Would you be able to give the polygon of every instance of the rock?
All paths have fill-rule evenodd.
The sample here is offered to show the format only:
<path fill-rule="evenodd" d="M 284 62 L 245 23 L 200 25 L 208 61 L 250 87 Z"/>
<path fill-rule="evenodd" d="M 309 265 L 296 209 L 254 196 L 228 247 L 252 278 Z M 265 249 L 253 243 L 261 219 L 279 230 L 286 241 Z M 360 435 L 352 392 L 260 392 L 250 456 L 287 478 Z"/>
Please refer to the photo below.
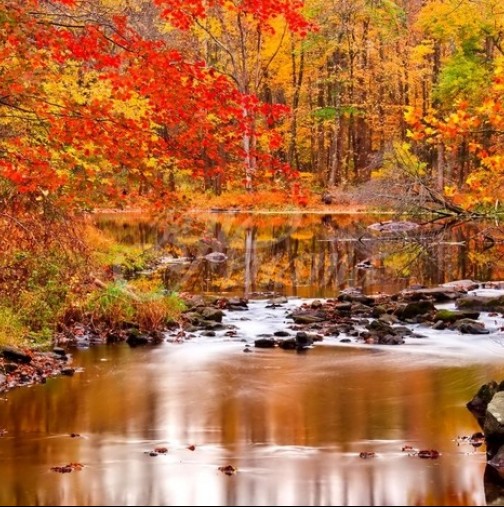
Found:
<path fill-rule="evenodd" d="M 133 347 L 140 346 L 148 344 L 150 340 L 148 336 L 143 334 L 138 330 L 133 328 L 127 331 L 127 335 L 126 342 L 129 346 Z"/>
<path fill-rule="evenodd" d="M 351 339 L 347 338 L 343 338 L 339 340 L 341 341 L 339 342 L 344 343 L 351 343 Z"/>
<path fill-rule="evenodd" d="M 279 330 L 274 332 L 274 336 L 279 337 L 286 337 L 290 336 L 290 333 L 286 331 L 282 330 Z"/>
<path fill-rule="evenodd" d="M 0 346 L 0 353 L 5 359 L 10 361 L 14 361 L 18 363 L 29 364 L 32 360 L 32 356 L 26 353 L 22 350 L 16 347 L 8 346 Z"/>
<path fill-rule="evenodd" d="M 504 312 L 504 295 L 496 297 L 486 296 L 468 296 L 459 298 L 456 304 L 457 308 L 464 310 L 469 310 L 493 312 Z"/>
<path fill-rule="evenodd" d="M 293 319 L 296 324 L 309 324 L 321 322 L 326 321 L 327 317 L 324 312 L 317 311 L 311 310 L 299 310 L 301 311 L 296 311 L 291 314 L 291 318 Z"/>
<path fill-rule="evenodd" d="M 64 348 L 60 347 L 55 347 L 54 346 L 53 351 L 56 355 L 63 357 L 66 357 L 66 352 Z"/>
<path fill-rule="evenodd" d="M 449 302 L 461 297 L 461 292 L 452 288 L 444 287 L 431 287 L 433 288 L 406 289 L 400 292 L 400 297 L 405 301 L 410 301 L 433 300 L 437 302 Z"/>
<path fill-rule="evenodd" d="M 288 301 L 287 297 L 283 296 L 279 296 L 279 297 L 272 298 L 267 301 L 267 304 L 272 306 L 276 306 L 286 304 Z"/>
<path fill-rule="evenodd" d="M 495 381 L 491 381 L 486 384 L 482 385 L 474 397 L 466 405 L 467 409 L 474 415 L 482 429 L 483 429 L 487 407 L 494 395 L 499 391 L 500 387 Z"/>
<path fill-rule="evenodd" d="M 466 311 L 448 310 L 442 309 L 444 310 L 438 310 L 435 315 L 434 318 L 435 321 L 441 321 L 447 323 L 453 323 L 458 320 L 465 319 L 469 319 L 478 320 L 480 313 L 475 311 Z"/>
<path fill-rule="evenodd" d="M 298 348 L 305 348 L 310 346 L 313 345 L 313 338 L 310 334 L 303 331 L 299 331 L 301 332 L 297 332 L 295 339 L 296 340 L 296 344 Z"/>
<path fill-rule="evenodd" d="M 0 375 L 0 386 L 5 385 L 7 381 L 7 377 L 5 375 L 1 374 Z"/>
<path fill-rule="evenodd" d="M 441 284 L 440 287 L 446 287 L 444 288 L 454 289 L 461 292 L 465 292 L 477 289 L 480 285 L 480 283 L 472 280 L 458 280 Z"/>
<path fill-rule="evenodd" d="M 312 302 L 310 306 L 314 309 L 318 309 L 323 307 L 323 302 L 317 299 Z"/>
<path fill-rule="evenodd" d="M 500 445 L 493 454 L 492 458 L 488 460 L 488 464 L 496 469 L 501 470 L 501 472 L 504 471 L 504 445 Z"/>
<path fill-rule="evenodd" d="M 422 315 L 431 313 L 435 311 L 435 305 L 430 301 L 422 300 L 420 301 L 412 302 L 405 305 L 397 308 L 394 313 L 400 320 L 405 321 L 411 319 L 416 318 Z"/>
<path fill-rule="evenodd" d="M 374 306 L 375 300 L 373 297 L 365 295 L 358 291 L 347 292 L 343 292 L 339 295 L 337 299 L 341 302 L 345 302 L 360 303 L 367 306 Z"/>
<path fill-rule="evenodd" d="M 378 343 L 382 345 L 397 345 L 404 344 L 404 340 L 402 336 L 398 335 L 387 334 L 379 337 Z"/>
<path fill-rule="evenodd" d="M 352 303 L 353 302 L 350 301 L 346 302 L 340 302 L 335 304 L 333 308 L 338 312 L 344 314 L 350 314 L 352 307 Z"/>
<path fill-rule="evenodd" d="M 292 337 L 293 338 L 288 338 L 283 340 L 278 343 L 278 345 L 281 349 L 288 350 L 293 350 L 297 348 L 297 342 L 296 338 Z"/>
<path fill-rule="evenodd" d="M 231 297 L 228 301 L 228 305 L 235 307 L 239 307 L 248 308 L 248 300 L 244 298 L 238 297 Z"/>
<path fill-rule="evenodd" d="M 222 322 L 222 319 L 224 314 L 221 310 L 210 307 L 207 306 L 202 309 L 200 313 L 205 320 L 208 320 L 218 322 Z"/>
<path fill-rule="evenodd" d="M 19 368 L 19 365 L 15 363 L 11 362 L 9 362 L 4 364 L 4 372 L 8 374 L 16 372 Z"/>
<path fill-rule="evenodd" d="M 65 376 L 73 376 L 75 372 L 75 369 L 70 367 L 66 367 L 61 369 L 61 374 Z"/>
<path fill-rule="evenodd" d="M 489 334 L 489 330 L 485 329 L 484 323 L 476 321 L 469 319 L 462 319 L 455 322 L 451 327 L 457 330 L 463 334 Z"/>
<path fill-rule="evenodd" d="M 255 347 L 260 348 L 273 348 L 276 346 L 276 342 L 274 338 L 270 338 L 264 337 L 266 338 L 259 338 L 254 341 L 254 343 Z"/>
<path fill-rule="evenodd" d="M 504 443 L 504 391 L 500 391 L 495 393 L 491 400 L 487 405 L 483 429 L 487 446 L 487 452 L 489 457 L 491 458 L 495 456 L 498 450 Z"/>

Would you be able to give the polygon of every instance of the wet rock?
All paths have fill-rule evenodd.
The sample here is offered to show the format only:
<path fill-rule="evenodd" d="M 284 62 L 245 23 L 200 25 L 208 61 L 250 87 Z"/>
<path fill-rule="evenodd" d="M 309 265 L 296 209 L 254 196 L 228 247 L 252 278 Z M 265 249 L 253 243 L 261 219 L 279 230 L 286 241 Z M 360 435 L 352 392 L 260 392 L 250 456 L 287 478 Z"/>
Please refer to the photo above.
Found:
<path fill-rule="evenodd" d="M 231 297 L 228 301 L 228 306 L 237 307 L 241 307 L 247 309 L 248 307 L 248 300 L 244 298 L 238 297 Z"/>
<path fill-rule="evenodd" d="M 210 337 L 214 337 L 216 336 L 216 332 L 214 331 L 208 330 L 210 331 L 206 331 L 202 333 L 203 336 Z"/>
<path fill-rule="evenodd" d="M 404 340 L 402 336 L 398 335 L 388 334 L 383 335 L 385 336 L 380 336 L 378 342 L 379 344 L 384 345 L 397 345 L 404 344 Z"/>
<path fill-rule="evenodd" d="M 466 292 L 474 290 L 480 287 L 480 283 L 472 280 L 458 280 L 441 284 L 441 287 L 443 287 L 456 290 L 460 292 Z"/>
<path fill-rule="evenodd" d="M 322 301 L 318 300 L 314 300 L 311 304 L 311 308 L 316 309 L 322 308 L 323 306 L 323 305 Z"/>
<path fill-rule="evenodd" d="M 341 343 L 351 343 L 351 339 L 347 338 L 343 338 L 339 340 Z"/>
<path fill-rule="evenodd" d="M 451 288 L 445 287 L 431 287 L 433 288 L 404 289 L 398 296 L 404 301 L 410 301 L 433 300 L 439 303 L 442 302 L 449 302 L 455 300 L 461 296 L 461 292 Z"/>
<path fill-rule="evenodd" d="M 487 452 L 490 458 L 494 457 L 504 443 L 504 391 L 500 391 L 495 393 L 491 400 L 488 404 L 486 410 L 483 428 L 485 439 L 487 443 Z M 504 459 L 501 466 L 504 466 Z"/>
<path fill-rule="evenodd" d="M 290 333 L 286 331 L 282 330 L 280 330 L 275 332 L 274 331 L 274 336 L 279 337 L 286 337 L 290 336 Z"/>
<path fill-rule="evenodd" d="M 128 330 L 127 335 L 126 342 L 129 346 L 134 347 L 146 345 L 151 341 L 147 335 L 141 333 L 136 329 L 132 329 Z"/>
<path fill-rule="evenodd" d="M 60 347 L 55 347 L 54 346 L 53 351 L 56 355 L 63 357 L 66 357 L 66 352 L 64 348 Z"/>
<path fill-rule="evenodd" d="M 16 372 L 19 368 L 19 365 L 15 363 L 11 362 L 9 362 L 4 364 L 4 372 L 8 374 Z"/>
<path fill-rule="evenodd" d="M 6 375 L 4 375 L 0 373 L 0 386 L 3 386 L 5 383 L 6 385 L 7 379 Z"/>
<path fill-rule="evenodd" d="M 447 326 L 445 322 L 441 320 L 438 321 L 433 324 L 432 329 L 437 330 L 442 330 L 446 329 Z"/>
<path fill-rule="evenodd" d="M 321 312 L 317 312 L 308 310 L 306 311 L 296 311 L 291 314 L 291 318 L 293 319 L 296 324 L 309 324 L 322 322 L 328 319 L 325 314 Z"/>
<path fill-rule="evenodd" d="M 16 347 L 8 346 L 0 346 L 0 355 L 4 357 L 6 360 L 24 364 L 28 364 L 33 360 L 31 355 Z"/>
<path fill-rule="evenodd" d="M 65 367 L 61 369 L 61 374 L 67 376 L 73 376 L 75 373 L 75 369 L 71 367 Z"/>
<path fill-rule="evenodd" d="M 273 348 L 276 346 L 276 342 L 274 338 L 270 337 L 265 337 L 263 338 L 259 338 L 254 341 L 254 343 L 255 347 L 260 348 Z"/>
<path fill-rule="evenodd" d="M 292 337 L 279 341 L 278 345 L 281 349 L 288 350 L 294 350 L 298 347 L 296 338 Z"/>
<path fill-rule="evenodd" d="M 267 303 L 268 305 L 275 306 L 286 304 L 288 301 L 287 297 L 283 296 L 278 296 L 280 297 L 275 297 L 268 300 Z"/>
<path fill-rule="evenodd" d="M 484 323 L 476 321 L 469 319 L 463 319 L 455 322 L 451 327 L 457 330 L 463 334 L 489 334 L 489 330 L 486 329 Z"/>
<path fill-rule="evenodd" d="M 435 321 L 442 321 L 446 323 L 453 323 L 458 320 L 465 319 L 471 319 L 476 320 L 480 317 L 480 312 L 474 311 L 448 310 L 444 309 L 442 310 L 438 310 L 435 315 L 434 318 Z"/>
<path fill-rule="evenodd" d="M 342 302 L 336 303 L 333 307 L 338 313 L 343 314 L 350 314 L 352 309 L 352 302 L 348 301 L 350 302 Z"/>
<path fill-rule="evenodd" d="M 314 340 L 311 334 L 301 331 L 296 333 L 295 341 L 298 348 L 305 348 L 310 346 L 313 345 Z"/>
<path fill-rule="evenodd" d="M 205 320 L 214 321 L 219 323 L 223 321 L 222 320 L 224 314 L 222 310 L 207 306 L 207 307 L 202 308 L 200 313 L 204 319 Z"/>
<path fill-rule="evenodd" d="M 350 292 L 343 292 L 337 297 L 338 301 L 343 302 L 359 303 L 368 306 L 374 306 L 375 300 L 373 297 L 365 295 L 358 291 L 352 291 Z"/>
<path fill-rule="evenodd" d="M 471 296 L 461 297 L 456 303 L 457 308 L 464 310 L 469 310 L 493 312 L 504 312 L 504 295 L 496 297 L 486 296 Z"/>
<path fill-rule="evenodd" d="M 425 300 L 413 302 L 402 305 L 395 310 L 394 315 L 396 315 L 399 320 L 405 321 L 416 318 L 423 315 L 435 312 L 435 306 L 431 301 Z"/>

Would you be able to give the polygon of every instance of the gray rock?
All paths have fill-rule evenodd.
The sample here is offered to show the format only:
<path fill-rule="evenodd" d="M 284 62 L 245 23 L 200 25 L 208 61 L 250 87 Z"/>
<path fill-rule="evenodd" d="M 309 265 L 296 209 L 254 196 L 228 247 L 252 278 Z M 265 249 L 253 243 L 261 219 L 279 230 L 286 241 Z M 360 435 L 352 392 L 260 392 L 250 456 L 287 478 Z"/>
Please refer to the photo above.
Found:
<path fill-rule="evenodd" d="M 254 341 L 254 343 L 255 347 L 260 348 L 273 348 L 276 346 L 276 342 L 274 338 L 268 338 L 264 337 L 266 338 L 259 338 Z"/>
<path fill-rule="evenodd" d="M 201 314 L 205 320 L 209 320 L 217 322 L 222 322 L 222 319 L 224 314 L 222 310 L 216 309 L 212 307 L 204 307 L 201 312 Z"/>
<path fill-rule="evenodd" d="M 462 319 L 455 322 L 451 327 L 458 330 L 461 334 L 489 334 L 489 330 L 485 329 L 484 323 L 476 321 L 469 319 Z"/>
<path fill-rule="evenodd" d="M 0 353 L 6 360 L 13 361 L 20 363 L 27 364 L 32 361 L 32 357 L 19 348 L 10 346 L 2 346 L 0 349 Z"/>
<path fill-rule="evenodd" d="M 464 310 L 469 310 L 495 312 L 504 312 L 504 295 L 496 297 L 486 296 L 471 296 L 463 297 L 458 300 L 456 304 L 457 308 Z"/>

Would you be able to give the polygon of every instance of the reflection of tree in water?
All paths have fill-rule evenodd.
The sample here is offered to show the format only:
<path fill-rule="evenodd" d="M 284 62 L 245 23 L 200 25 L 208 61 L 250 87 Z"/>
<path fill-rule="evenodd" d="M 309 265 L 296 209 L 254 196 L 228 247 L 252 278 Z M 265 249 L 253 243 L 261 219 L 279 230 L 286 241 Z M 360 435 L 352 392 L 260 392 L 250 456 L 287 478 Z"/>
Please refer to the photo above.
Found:
<path fill-rule="evenodd" d="M 359 287 L 368 292 L 395 292 L 412 284 L 433 285 L 453 280 L 470 278 L 483 281 L 504 277 L 500 264 L 504 256 L 503 229 L 497 224 L 479 221 L 461 222 L 451 219 L 429 221 L 412 230 L 398 230 L 376 231 L 368 227 L 384 217 L 368 215 L 228 215 L 209 214 L 182 216 L 161 224 L 138 224 L 138 241 L 146 245 L 156 237 L 155 248 L 176 260 L 186 259 L 186 263 L 174 262 L 168 265 L 163 276 L 167 289 L 195 292 L 250 294 L 268 292 L 317 297 L 329 297 L 348 287 Z M 209 262 L 204 256 L 213 252 L 223 252 L 227 257 L 226 262 L 218 263 Z M 126 235 L 123 228 L 113 232 L 119 240 L 131 241 L 131 227 Z M 110 221 L 104 226 L 108 231 L 111 226 Z"/>

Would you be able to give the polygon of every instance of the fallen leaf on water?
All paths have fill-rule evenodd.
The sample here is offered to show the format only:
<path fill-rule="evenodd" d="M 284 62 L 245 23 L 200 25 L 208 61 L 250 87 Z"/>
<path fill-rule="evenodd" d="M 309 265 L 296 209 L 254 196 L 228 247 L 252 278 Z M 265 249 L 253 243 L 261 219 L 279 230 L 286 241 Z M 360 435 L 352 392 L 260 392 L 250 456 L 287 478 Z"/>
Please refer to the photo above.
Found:
<path fill-rule="evenodd" d="M 430 459 L 437 459 L 440 455 L 439 451 L 432 449 L 428 450 L 421 450 L 417 453 L 419 458 Z"/>
<path fill-rule="evenodd" d="M 375 452 L 372 452 L 366 451 L 364 452 L 360 452 L 359 457 L 365 459 L 373 457 L 375 457 Z"/>
<path fill-rule="evenodd" d="M 192 444 L 188 446 L 187 449 L 191 451 L 195 451 L 196 448 L 195 445 Z"/>
<path fill-rule="evenodd" d="M 69 464 L 62 466 L 57 466 L 51 467 L 51 469 L 49 470 L 59 473 L 70 473 L 75 470 L 76 471 L 80 471 L 85 466 L 80 463 L 69 463 Z"/>
<path fill-rule="evenodd" d="M 226 474 L 227 475 L 232 475 L 236 473 L 237 469 L 237 468 L 231 465 L 226 465 L 228 466 L 222 466 L 218 467 L 218 470 Z"/>

